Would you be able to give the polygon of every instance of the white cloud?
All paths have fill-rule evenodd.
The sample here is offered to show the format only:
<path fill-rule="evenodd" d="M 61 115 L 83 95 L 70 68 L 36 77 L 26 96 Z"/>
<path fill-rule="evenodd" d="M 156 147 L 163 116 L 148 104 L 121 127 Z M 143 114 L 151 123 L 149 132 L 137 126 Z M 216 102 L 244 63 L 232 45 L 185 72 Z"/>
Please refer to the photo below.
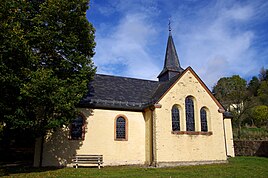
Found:
<path fill-rule="evenodd" d="M 118 26 L 115 27 L 109 35 L 103 35 L 97 33 L 97 43 L 96 54 L 94 58 L 95 63 L 98 67 L 98 72 L 103 73 L 111 73 L 108 66 L 112 66 L 114 71 L 113 74 L 122 74 L 128 76 L 143 78 L 154 78 L 153 74 L 160 70 L 147 50 L 150 42 L 150 39 L 154 36 L 156 32 L 153 27 L 150 23 L 145 15 L 141 14 L 129 14 L 121 20 Z M 118 63 L 119 67 L 114 66 Z"/>
<path fill-rule="evenodd" d="M 257 75 L 261 66 L 267 67 L 268 48 L 263 48 L 267 42 L 267 34 L 263 30 L 261 35 L 258 30 L 253 26 L 259 23 L 267 22 L 267 10 L 268 4 L 265 0 L 247 1 L 224 0 L 212 1 L 183 0 L 179 2 L 176 0 L 151 0 L 147 1 L 139 0 L 119 0 L 115 1 L 109 0 L 102 4 L 98 4 L 99 1 L 94 1 L 95 5 L 98 5 L 98 12 L 111 20 L 101 21 L 97 24 L 96 39 L 97 45 L 94 61 L 98 68 L 98 72 L 102 73 L 134 77 L 151 79 L 155 79 L 163 67 L 163 63 L 167 37 L 167 20 L 172 14 L 172 33 L 182 67 L 192 66 L 208 86 L 212 87 L 220 77 L 238 74 L 243 77 L 251 75 Z M 259 42 L 264 46 L 259 46 Z"/>
<path fill-rule="evenodd" d="M 253 7 L 249 5 L 247 6 L 243 6 L 235 5 L 229 9 L 223 9 L 222 14 L 221 12 L 222 17 L 229 18 L 227 19 L 241 20 L 241 21 L 245 20 L 249 20 L 253 15 L 253 9 L 252 9 Z"/>
<path fill-rule="evenodd" d="M 183 62 L 180 62 L 184 65 L 189 65 L 193 67 L 209 87 L 212 87 L 217 81 L 221 77 L 236 74 L 242 75 L 256 68 L 256 63 L 251 59 L 255 53 L 255 50 L 251 46 L 254 39 L 254 32 L 251 30 L 246 30 L 240 27 L 237 21 L 240 23 L 249 23 L 253 15 L 253 9 L 249 6 L 242 7 L 235 4 L 229 8 L 212 6 L 208 8 L 216 8 L 208 11 L 204 10 L 199 11 L 197 15 L 198 19 L 188 22 L 186 18 L 184 22 L 180 16 L 183 14 L 177 14 L 180 21 L 179 27 L 176 31 L 176 41 L 178 41 L 180 45 L 181 58 Z M 187 29 L 178 29 L 185 24 Z"/>

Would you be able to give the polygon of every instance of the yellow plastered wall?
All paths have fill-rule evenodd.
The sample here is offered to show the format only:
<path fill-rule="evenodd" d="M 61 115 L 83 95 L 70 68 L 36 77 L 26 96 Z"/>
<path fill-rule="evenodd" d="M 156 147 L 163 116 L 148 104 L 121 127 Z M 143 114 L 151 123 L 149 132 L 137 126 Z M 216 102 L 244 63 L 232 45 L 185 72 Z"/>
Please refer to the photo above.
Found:
<path fill-rule="evenodd" d="M 150 165 L 152 163 L 153 157 L 152 159 L 153 149 L 152 151 L 153 147 L 153 131 L 152 129 L 153 125 L 152 120 L 153 122 L 152 117 L 152 111 L 150 109 L 146 109 L 146 111 L 144 113 L 146 132 L 145 133 L 145 163 L 146 165 Z"/>
<path fill-rule="evenodd" d="M 226 154 L 223 124 L 223 118 L 222 114 L 218 112 L 219 107 L 193 74 L 189 69 L 163 97 L 159 102 L 163 106 L 160 108 L 156 108 L 155 111 L 156 147 L 156 159 L 158 163 L 163 162 L 180 162 L 209 161 L 226 160 Z M 180 113 L 180 125 L 181 131 L 186 131 L 185 101 L 186 96 L 192 96 L 194 101 L 195 131 L 201 131 L 200 122 L 200 109 L 203 107 L 207 107 L 208 131 L 212 132 L 212 135 L 192 135 L 184 133 L 185 134 L 172 134 L 172 126 L 171 111 L 173 104 L 178 106 Z"/>
<path fill-rule="evenodd" d="M 145 158 L 145 143 L 147 143 L 147 152 L 151 149 L 149 140 L 145 138 L 145 130 L 150 128 L 149 119 L 145 120 L 146 113 L 138 112 L 109 110 L 95 109 L 93 110 L 89 109 L 80 109 L 82 114 L 86 117 L 86 123 L 85 140 L 68 140 L 68 136 L 69 132 L 68 128 L 64 128 L 60 131 L 51 134 L 47 136 L 46 142 L 44 145 L 43 166 L 70 166 L 72 156 L 76 154 L 99 154 L 103 155 L 104 165 L 117 165 L 140 164 L 144 164 L 146 160 L 150 161 L 151 157 Z M 127 141 L 116 141 L 114 133 L 115 131 L 115 120 L 119 115 L 123 116 L 127 119 L 128 125 L 127 131 L 128 137 Z M 39 160 L 36 154 L 35 165 Z M 144 125 L 146 121 L 148 124 Z"/>
<path fill-rule="evenodd" d="M 234 149 L 233 139 L 232 128 L 231 119 L 225 118 L 224 121 L 225 127 L 226 143 L 227 155 L 231 157 L 234 157 L 235 156 Z"/>

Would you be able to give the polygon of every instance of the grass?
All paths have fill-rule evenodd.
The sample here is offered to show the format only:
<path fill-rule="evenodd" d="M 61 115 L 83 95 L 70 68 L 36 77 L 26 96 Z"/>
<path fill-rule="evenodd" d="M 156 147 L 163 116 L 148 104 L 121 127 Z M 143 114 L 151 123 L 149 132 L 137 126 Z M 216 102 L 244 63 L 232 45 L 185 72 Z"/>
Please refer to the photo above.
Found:
<path fill-rule="evenodd" d="M 165 177 L 169 178 L 176 177 L 190 178 L 197 177 L 218 177 L 216 178 L 225 177 L 233 177 L 242 178 L 249 177 L 251 178 L 256 177 L 260 178 L 263 177 L 268 178 L 268 158 L 256 157 L 236 157 L 234 158 L 230 158 L 228 164 L 201 165 L 197 166 L 183 166 L 171 168 L 149 168 L 134 166 L 105 167 L 99 170 L 98 168 L 80 168 L 76 169 L 72 168 L 64 168 L 60 169 L 50 168 L 40 168 L 20 167 L 0 168 L 0 176 L 9 177 L 27 177 L 31 178 L 46 177 L 112 177 L 128 177 L 126 178 L 149 177 L 154 178 L 161 177 Z"/>

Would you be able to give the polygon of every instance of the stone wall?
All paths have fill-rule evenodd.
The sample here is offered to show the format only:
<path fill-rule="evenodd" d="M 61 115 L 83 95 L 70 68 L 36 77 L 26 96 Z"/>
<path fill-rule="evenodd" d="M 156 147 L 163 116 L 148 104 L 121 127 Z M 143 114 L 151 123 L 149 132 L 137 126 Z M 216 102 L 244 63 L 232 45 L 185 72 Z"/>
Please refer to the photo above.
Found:
<path fill-rule="evenodd" d="M 268 157 L 268 141 L 234 141 L 235 155 L 238 156 L 261 156 Z"/>

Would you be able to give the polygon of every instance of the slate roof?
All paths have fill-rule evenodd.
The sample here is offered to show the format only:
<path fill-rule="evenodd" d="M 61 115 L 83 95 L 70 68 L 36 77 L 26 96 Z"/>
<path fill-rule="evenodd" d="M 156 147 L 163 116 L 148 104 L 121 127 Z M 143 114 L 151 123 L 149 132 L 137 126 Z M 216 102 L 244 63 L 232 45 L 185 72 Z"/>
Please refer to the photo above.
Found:
<path fill-rule="evenodd" d="M 164 82 L 160 82 L 156 81 L 146 80 L 124 77 L 96 74 L 94 78 L 90 83 L 88 87 L 88 92 L 86 96 L 82 100 L 79 104 L 79 107 L 104 108 L 102 109 L 117 109 L 132 110 L 141 111 L 150 106 L 154 104 L 178 78 L 180 75 L 173 77 L 170 81 Z"/>
<path fill-rule="evenodd" d="M 80 106 L 84 107 L 103 108 L 117 109 L 138 110 L 143 110 L 144 108 L 152 103 L 152 96 L 157 88 L 160 82 L 154 81 L 146 80 L 115 76 L 96 74 L 93 81 L 89 85 L 89 91 L 85 98 L 80 102 Z"/>
<path fill-rule="evenodd" d="M 168 81 L 164 82 L 158 82 L 160 83 L 152 97 L 155 100 L 153 101 L 158 101 L 162 96 L 177 80 L 182 74 L 183 73 L 179 73 L 176 75 Z"/>

